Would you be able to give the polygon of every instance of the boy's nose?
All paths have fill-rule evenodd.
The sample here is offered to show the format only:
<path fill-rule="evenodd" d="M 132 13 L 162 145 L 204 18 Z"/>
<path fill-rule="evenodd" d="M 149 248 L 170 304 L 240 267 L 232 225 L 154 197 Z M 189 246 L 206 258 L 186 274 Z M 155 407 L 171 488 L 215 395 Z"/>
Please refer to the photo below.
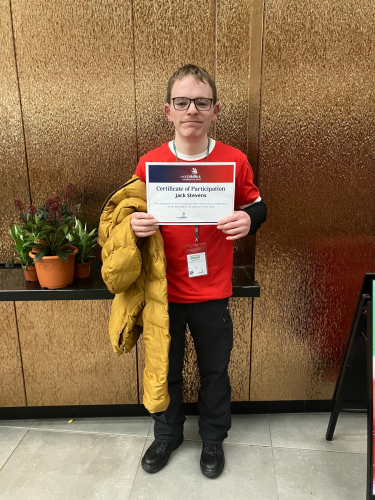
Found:
<path fill-rule="evenodd" d="M 196 105 L 195 107 L 195 102 L 193 101 L 191 101 L 189 106 L 187 110 L 189 112 L 194 111 L 192 112 L 197 112 Z"/>

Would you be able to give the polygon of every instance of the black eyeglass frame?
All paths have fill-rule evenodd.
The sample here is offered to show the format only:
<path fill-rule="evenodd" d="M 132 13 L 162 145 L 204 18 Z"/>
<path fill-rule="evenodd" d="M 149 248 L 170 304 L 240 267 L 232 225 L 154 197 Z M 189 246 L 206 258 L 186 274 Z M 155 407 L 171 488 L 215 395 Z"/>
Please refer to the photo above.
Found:
<path fill-rule="evenodd" d="M 173 102 L 174 109 L 178 111 L 184 111 L 190 108 L 191 102 L 194 102 L 195 108 L 196 106 L 197 111 L 210 111 L 212 107 L 213 101 L 213 99 L 204 97 L 200 97 L 193 99 L 185 97 L 176 97 L 171 99 L 172 103 Z M 183 109 L 177 109 L 174 101 L 177 99 L 187 99 L 189 102 L 187 107 Z M 210 107 L 207 109 L 202 110 L 197 107 L 196 100 L 200 100 L 202 99 L 206 99 L 204 100 L 210 101 Z"/>

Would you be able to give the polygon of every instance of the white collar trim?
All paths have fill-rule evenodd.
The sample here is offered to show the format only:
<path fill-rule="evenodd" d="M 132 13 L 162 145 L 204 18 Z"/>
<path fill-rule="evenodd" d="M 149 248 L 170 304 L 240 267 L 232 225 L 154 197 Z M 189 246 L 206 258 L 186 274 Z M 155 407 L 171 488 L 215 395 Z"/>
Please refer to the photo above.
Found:
<path fill-rule="evenodd" d="M 191 162 L 203 159 L 207 157 L 207 150 L 202 153 L 197 155 L 189 156 L 190 155 L 185 155 L 177 151 L 177 157 L 185 161 Z M 214 139 L 210 139 L 209 155 L 212 152 L 215 146 L 216 142 Z M 175 156 L 175 152 L 173 146 L 173 140 L 168 143 L 170 149 L 173 154 Z"/>

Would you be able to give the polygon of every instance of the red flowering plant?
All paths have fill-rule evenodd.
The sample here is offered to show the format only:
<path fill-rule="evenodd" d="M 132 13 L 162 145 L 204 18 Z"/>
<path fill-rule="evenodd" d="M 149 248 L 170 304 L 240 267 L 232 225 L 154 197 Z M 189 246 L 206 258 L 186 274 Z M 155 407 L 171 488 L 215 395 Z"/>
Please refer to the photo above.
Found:
<path fill-rule="evenodd" d="M 68 262 L 68 255 L 74 253 L 74 250 L 62 247 L 72 245 L 67 236 L 75 224 L 75 217 L 80 208 L 80 203 L 76 203 L 77 193 L 75 186 L 71 182 L 67 187 L 63 198 L 58 195 L 47 199 L 44 205 L 38 208 L 38 209 L 32 205 L 28 207 L 26 213 L 23 212 L 23 203 L 19 200 L 15 200 L 15 206 L 20 212 L 20 217 L 22 221 L 20 228 L 27 236 L 24 246 L 30 251 L 33 248 L 40 249 L 34 258 L 34 262 L 39 260 L 43 257 L 56 255 L 66 262 Z"/>

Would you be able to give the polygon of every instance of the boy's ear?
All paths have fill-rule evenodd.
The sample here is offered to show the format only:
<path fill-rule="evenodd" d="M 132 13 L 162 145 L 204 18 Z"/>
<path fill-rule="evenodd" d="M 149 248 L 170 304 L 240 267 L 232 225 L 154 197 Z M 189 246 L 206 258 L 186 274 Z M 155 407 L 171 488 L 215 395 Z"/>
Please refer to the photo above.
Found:
<path fill-rule="evenodd" d="M 170 105 L 167 103 L 165 103 L 164 108 L 164 112 L 169 122 L 173 122 L 173 120 L 170 114 Z"/>

